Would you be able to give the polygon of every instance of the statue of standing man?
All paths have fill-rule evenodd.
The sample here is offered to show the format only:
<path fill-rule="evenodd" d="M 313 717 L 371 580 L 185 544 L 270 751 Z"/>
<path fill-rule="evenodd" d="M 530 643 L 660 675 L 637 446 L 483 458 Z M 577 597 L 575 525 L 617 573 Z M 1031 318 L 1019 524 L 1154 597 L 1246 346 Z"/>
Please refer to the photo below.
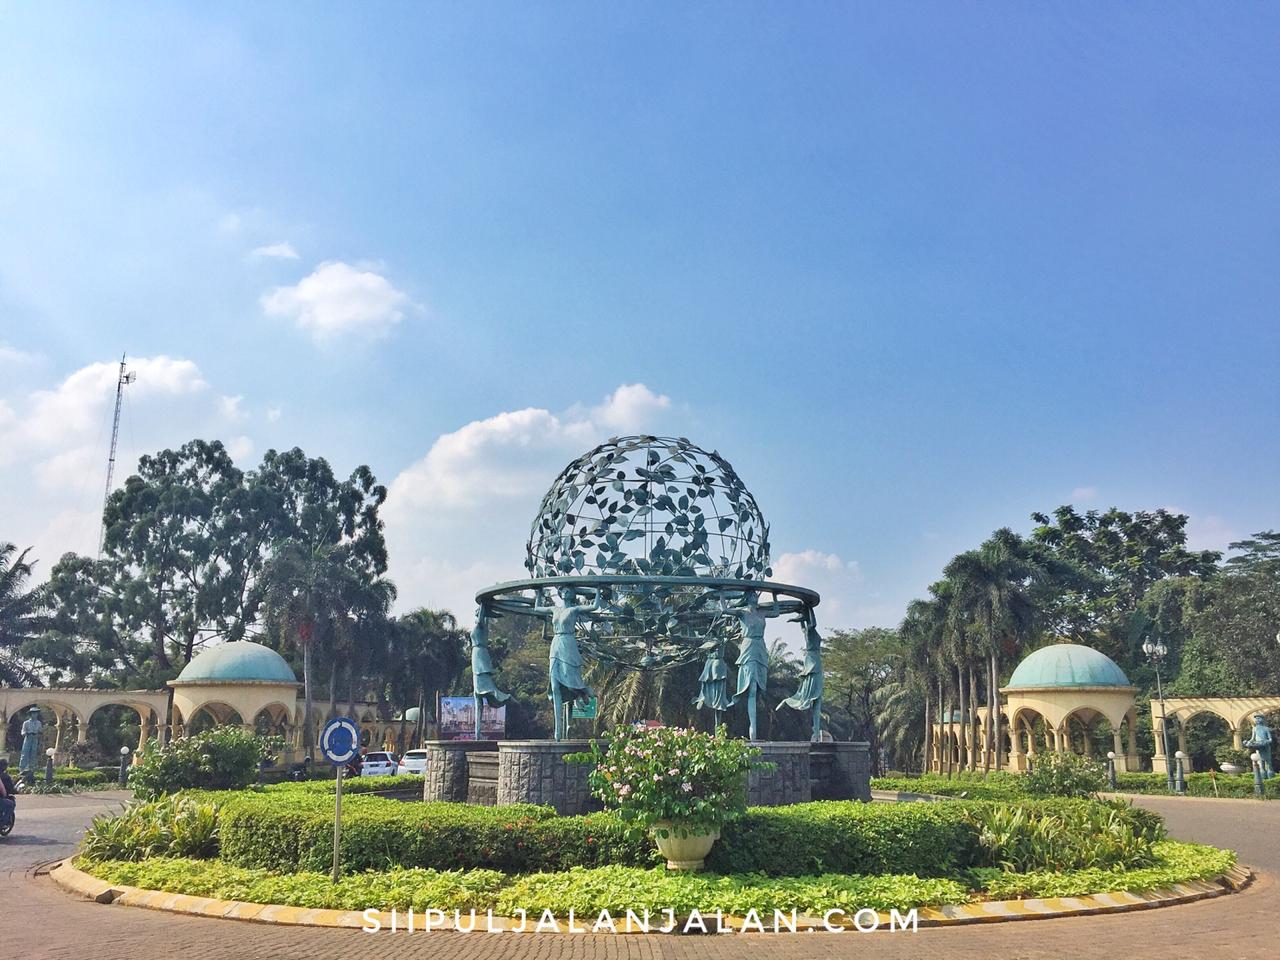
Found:
<path fill-rule="evenodd" d="M 1264 721 L 1264 716 L 1260 713 L 1254 715 L 1253 737 L 1245 742 L 1245 746 L 1253 749 L 1258 753 L 1264 779 L 1269 779 L 1275 775 L 1272 759 L 1273 739 L 1271 731 Z"/>
<path fill-rule="evenodd" d="M 28 719 L 24 721 L 21 728 L 22 742 L 19 764 L 20 775 L 29 774 L 33 779 L 37 768 L 40 741 L 43 728 L 39 707 L 33 705 L 30 709 Z"/>

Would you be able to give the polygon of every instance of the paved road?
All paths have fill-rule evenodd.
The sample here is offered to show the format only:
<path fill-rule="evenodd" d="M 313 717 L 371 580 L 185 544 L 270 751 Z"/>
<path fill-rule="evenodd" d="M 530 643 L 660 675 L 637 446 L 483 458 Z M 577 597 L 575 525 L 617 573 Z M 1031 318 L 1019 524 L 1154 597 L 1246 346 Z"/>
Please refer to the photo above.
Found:
<path fill-rule="evenodd" d="M 84 829 L 94 816 L 117 809 L 131 795 L 123 791 L 104 791 L 65 796 L 19 796 L 16 825 L 10 836 L 0 841 L 0 876 L 16 873 L 20 875 L 33 865 L 68 856 L 73 852 Z"/>
<path fill-rule="evenodd" d="M 1172 832 L 1179 837 L 1236 846 L 1245 861 L 1265 874 L 1246 892 L 1207 902 L 1120 915 L 923 930 L 915 934 L 819 934 L 688 937 L 529 936 L 429 933 L 368 935 L 360 932 L 277 927 L 232 921 L 181 917 L 115 905 L 105 906 L 74 900 L 57 890 L 47 878 L 13 877 L 5 892 L 6 906 L 0 910 L 0 940 L 10 955 L 51 960 L 171 960 L 237 960 L 256 958 L 311 960 L 373 958 L 452 960 L 642 960 L 822 960 L 826 958 L 948 958 L 982 960 L 1126 960 L 1130 958 L 1251 960 L 1277 956 L 1275 919 L 1280 901 L 1280 803 L 1150 798 L 1141 801 L 1167 816 Z M 31 836 L 47 827 L 49 836 L 0 852 L 8 863 L 43 861 L 66 850 L 78 816 L 85 820 L 110 799 L 102 798 L 32 798 L 21 824 Z"/>

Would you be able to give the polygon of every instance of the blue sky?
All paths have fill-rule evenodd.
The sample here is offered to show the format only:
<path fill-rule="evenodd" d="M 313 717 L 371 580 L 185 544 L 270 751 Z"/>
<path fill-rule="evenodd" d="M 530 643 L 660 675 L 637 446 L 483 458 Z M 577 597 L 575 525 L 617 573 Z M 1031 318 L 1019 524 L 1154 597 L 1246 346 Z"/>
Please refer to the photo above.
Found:
<path fill-rule="evenodd" d="M 139 360 L 122 433 L 122 459 L 195 436 L 222 437 L 248 466 L 268 447 L 299 445 L 345 469 L 366 461 L 393 490 L 387 526 L 403 602 L 463 606 L 474 589 L 521 572 L 521 544 L 540 495 L 565 461 L 615 431 L 673 431 L 726 454 L 762 503 L 782 570 L 825 591 L 826 626 L 894 622 L 951 557 L 1003 524 L 1026 530 L 1030 511 L 1057 506 L 1182 509 L 1201 547 L 1280 525 L 1276 507 L 1280 270 L 1280 13 L 1261 5 L 599 4 L 0 5 L 0 502 L 8 503 L 0 538 L 35 545 L 46 567 L 64 550 L 93 551 L 113 375 L 108 363 L 124 349 Z"/>

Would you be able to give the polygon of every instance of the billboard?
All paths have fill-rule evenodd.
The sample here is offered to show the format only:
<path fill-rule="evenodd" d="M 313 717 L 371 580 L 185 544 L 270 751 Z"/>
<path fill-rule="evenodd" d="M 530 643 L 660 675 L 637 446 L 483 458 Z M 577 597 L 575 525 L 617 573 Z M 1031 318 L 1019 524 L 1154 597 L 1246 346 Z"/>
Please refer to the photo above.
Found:
<path fill-rule="evenodd" d="M 473 696 L 450 696 L 440 698 L 440 713 L 439 738 L 443 740 L 475 739 L 475 706 Z M 505 737 L 506 706 L 494 707 L 485 706 L 482 715 L 482 728 L 481 733 L 483 739 L 500 739 Z"/>

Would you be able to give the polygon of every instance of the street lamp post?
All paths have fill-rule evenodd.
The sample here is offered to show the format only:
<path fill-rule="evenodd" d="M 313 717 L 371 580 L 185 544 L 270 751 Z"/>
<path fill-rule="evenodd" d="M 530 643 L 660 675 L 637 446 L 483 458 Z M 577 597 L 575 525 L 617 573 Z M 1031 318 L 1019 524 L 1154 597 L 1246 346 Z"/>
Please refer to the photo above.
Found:
<path fill-rule="evenodd" d="M 120 759 L 119 784 L 122 788 L 126 787 L 128 774 L 127 767 L 127 763 L 130 749 L 126 744 L 120 748 Z"/>
<path fill-rule="evenodd" d="M 1116 767 L 1115 763 L 1116 755 L 1114 751 L 1107 752 L 1107 769 L 1109 785 L 1109 789 L 1113 792 L 1117 790 Z"/>
<path fill-rule="evenodd" d="M 1255 796 L 1259 799 L 1263 799 L 1265 795 L 1262 774 L 1261 754 L 1255 750 L 1250 757 L 1252 767 L 1254 775 L 1254 790 Z"/>
<path fill-rule="evenodd" d="M 1176 792 L 1181 795 L 1186 794 L 1186 787 L 1184 763 L 1186 759 L 1186 754 L 1181 750 L 1176 751 L 1176 765 L 1177 769 L 1176 782 Z"/>
<path fill-rule="evenodd" d="M 1174 773 L 1172 765 L 1173 757 L 1169 742 L 1165 701 L 1162 690 L 1161 665 L 1168 651 L 1166 645 L 1161 641 L 1152 641 L 1148 639 L 1143 644 L 1142 649 L 1155 668 L 1157 679 L 1157 690 L 1161 713 L 1160 717 L 1161 735 L 1166 766 L 1167 788 L 1170 793 L 1176 792 Z"/>
<path fill-rule="evenodd" d="M 54 782 L 54 765 L 55 747 L 49 747 L 46 751 L 45 784 L 50 785 Z"/>

